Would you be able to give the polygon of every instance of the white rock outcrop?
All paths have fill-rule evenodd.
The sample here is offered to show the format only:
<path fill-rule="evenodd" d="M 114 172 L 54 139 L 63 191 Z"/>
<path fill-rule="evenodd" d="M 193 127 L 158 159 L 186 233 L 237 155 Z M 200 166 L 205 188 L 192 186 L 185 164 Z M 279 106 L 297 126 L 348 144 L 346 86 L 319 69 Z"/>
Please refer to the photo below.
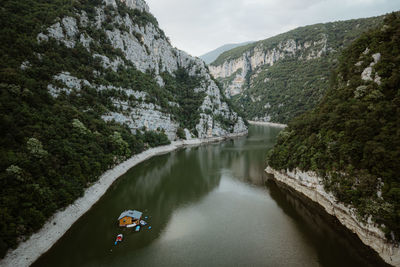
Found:
<path fill-rule="evenodd" d="M 276 180 L 283 183 L 306 196 L 313 201 L 321 205 L 325 210 L 325 211 L 334 216 L 347 228 L 358 236 L 362 242 L 376 251 L 381 256 L 383 260 L 392 265 L 396 266 L 400 266 L 400 251 L 399 244 L 395 244 L 388 242 L 383 232 L 370 220 L 366 223 L 360 222 L 357 218 L 355 210 L 344 205 L 337 201 L 335 197 L 331 194 L 326 192 L 323 187 L 322 178 L 318 177 L 314 172 L 303 172 L 299 170 L 289 171 L 278 171 L 270 167 L 266 167 L 266 172 L 272 174 Z"/>
<path fill-rule="evenodd" d="M 164 87 L 164 82 L 160 74 L 166 72 L 173 76 L 180 67 L 186 69 L 189 75 L 198 77 L 201 81 L 200 86 L 194 91 L 206 93 L 199 110 L 201 118 L 195 128 L 198 134 L 193 132 L 186 135 L 202 138 L 206 138 L 218 136 L 224 136 L 231 133 L 248 132 L 243 119 L 230 109 L 221 94 L 220 90 L 213 80 L 204 62 L 200 59 L 192 57 L 184 52 L 172 47 L 168 39 L 158 27 L 147 21 L 141 23 L 128 15 L 122 16 L 115 12 L 111 22 L 104 8 L 108 4 L 118 9 L 117 1 L 113 0 L 103 0 L 104 6 L 95 7 L 96 14 L 91 20 L 84 11 L 77 14 L 78 19 L 71 17 L 65 17 L 60 19 L 43 32 L 38 34 L 37 39 L 39 43 L 53 39 L 69 48 L 74 48 L 79 42 L 91 53 L 91 44 L 102 46 L 104 42 L 109 43 L 114 51 L 121 51 L 120 55 L 111 57 L 103 54 L 93 52 L 92 57 L 100 61 L 103 68 L 116 72 L 121 68 L 127 68 L 127 62 L 133 64 L 136 69 L 144 73 L 149 72 L 154 73 L 154 78 L 159 87 Z M 135 101 L 123 101 L 119 99 L 111 99 L 115 108 L 106 113 L 101 117 L 106 121 L 114 121 L 128 125 L 133 132 L 145 128 L 149 130 L 157 130 L 165 132 L 170 140 L 175 140 L 179 123 L 156 103 L 143 103 L 147 95 L 144 91 L 140 98 Z M 53 77 L 53 82 L 48 85 L 48 90 L 53 97 L 57 97 L 64 91 L 67 95 L 74 91 L 79 93 L 83 85 L 93 88 L 98 91 L 107 90 L 115 90 L 123 92 L 128 95 L 133 92 L 137 92 L 137 88 L 117 88 L 111 85 L 95 84 L 83 79 L 74 78 L 69 72 L 62 72 Z M 122 2 L 132 9 L 138 9 L 143 12 L 150 12 L 147 4 L 142 0 L 123 0 Z M 95 36 L 90 35 L 94 28 L 104 32 L 106 40 L 96 40 Z M 223 126 L 219 120 L 229 120 L 233 122 L 233 126 Z M 292 51 L 293 43 L 282 45 L 283 50 Z M 178 103 L 170 101 L 170 106 L 178 107 Z M 255 57 L 253 64 L 259 64 Z M 102 73 L 94 72 L 97 77 Z M 106 22 L 108 27 L 103 27 Z M 242 81 L 239 81 L 239 88 Z"/>
<path fill-rule="evenodd" d="M 162 112 L 161 107 L 158 106 L 151 103 L 147 104 L 146 103 L 142 103 L 134 108 L 133 108 L 126 114 L 123 113 L 111 112 L 101 117 L 106 121 L 111 121 L 113 120 L 119 123 L 128 125 L 132 130 L 142 130 L 143 128 L 150 131 L 163 131 L 167 135 L 170 140 L 176 140 L 176 134 L 179 124 L 174 121 L 169 114 Z M 118 106 L 124 110 L 128 110 L 130 106 L 127 102 L 115 101 L 114 105 Z"/>
<path fill-rule="evenodd" d="M 53 97 L 57 97 L 59 96 L 61 92 L 65 92 L 68 96 L 72 91 L 78 92 L 81 90 L 82 86 L 87 86 L 92 87 L 92 85 L 86 80 L 82 79 L 78 79 L 78 78 L 73 76 L 68 72 L 63 72 L 53 77 L 53 80 L 64 85 L 63 87 L 59 87 L 52 84 L 49 84 L 47 88 L 48 88 L 49 92 Z"/>
<path fill-rule="evenodd" d="M 278 61 L 290 57 L 296 57 L 298 54 L 298 58 L 308 60 L 319 58 L 327 52 L 327 37 L 325 34 L 321 34 L 319 40 L 314 42 L 308 41 L 301 43 L 291 39 L 285 40 L 280 42 L 271 48 L 267 49 L 264 48 L 263 43 L 260 43 L 252 49 L 245 52 L 238 58 L 234 59 L 229 59 L 217 66 L 211 65 L 209 67 L 211 74 L 216 78 L 231 78 L 229 83 L 224 84 L 225 93 L 229 96 L 233 96 L 243 92 L 243 86 L 249 73 L 251 73 L 264 66 L 273 66 Z"/>
<path fill-rule="evenodd" d="M 72 17 L 64 17 L 61 21 L 54 24 L 47 29 L 48 34 L 40 33 L 37 37 L 38 42 L 47 41 L 49 37 L 57 40 L 62 42 L 69 48 L 74 48 L 76 44 L 76 36 L 78 33 L 78 28 L 76 19 Z"/>
<path fill-rule="evenodd" d="M 362 73 L 361 76 L 362 80 L 367 81 L 371 81 L 373 80 L 371 76 L 372 74 L 372 67 L 370 66 L 366 68 L 365 68 Z"/>
<path fill-rule="evenodd" d="M 369 66 L 365 68 L 361 74 L 361 79 L 365 81 L 373 81 L 379 85 L 381 84 L 381 77 L 375 72 L 373 67 L 379 62 L 381 58 L 381 54 L 380 53 L 376 53 L 372 55 L 373 62 L 371 62 Z M 367 48 L 365 52 L 362 54 L 367 54 L 369 53 L 369 49 Z"/>

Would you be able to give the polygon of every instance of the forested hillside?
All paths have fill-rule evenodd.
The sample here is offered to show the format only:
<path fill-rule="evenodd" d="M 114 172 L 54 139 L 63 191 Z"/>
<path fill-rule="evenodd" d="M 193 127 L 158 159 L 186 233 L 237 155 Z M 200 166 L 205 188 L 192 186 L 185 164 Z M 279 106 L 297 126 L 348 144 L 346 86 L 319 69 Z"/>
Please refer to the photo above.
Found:
<path fill-rule="evenodd" d="M 94 183 L 103 172 L 146 148 L 167 144 L 179 138 L 203 138 L 247 131 L 243 120 L 233 111 L 218 87 L 211 78 L 203 62 L 188 55 L 184 52 L 172 47 L 144 1 L 84 0 L 69 1 L 61 0 L 3 0 L 0 5 L 0 132 L 0 257 L 39 228 L 56 210 L 66 206 L 83 194 L 85 188 Z"/>
<path fill-rule="evenodd" d="M 233 49 L 224 53 L 210 65 L 210 71 L 223 86 L 227 94 L 231 96 L 233 101 L 249 120 L 287 123 L 291 119 L 313 108 L 322 98 L 329 87 L 331 76 L 331 70 L 337 68 L 337 62 L 340 51 L 367 30 L 382 24 L 383 16 L 370 18 L 359 19 L 306 26 L 251 44 Z"/>
<path fill-rule="evenodd" d="M 315 171 L 323 180 L 326 191 L 333 193 L 340 202 L 355 208 L 361 221 L 372 221 L 385 232 L 388 240 L 400 241 L 400 77 L 400 16 L 394 13 L 385 18 L 383 25 L 364 34 L 342 52 L 337 70 L 333 76 L 331 86 L 327 94 L 316 108 L 304 114 L 290 122 L 288 128 L 281 132 L 277 144 L 268 155 L 268 164 L 276 170 L 292 170 L 297 168 L 303 171 Z"/>

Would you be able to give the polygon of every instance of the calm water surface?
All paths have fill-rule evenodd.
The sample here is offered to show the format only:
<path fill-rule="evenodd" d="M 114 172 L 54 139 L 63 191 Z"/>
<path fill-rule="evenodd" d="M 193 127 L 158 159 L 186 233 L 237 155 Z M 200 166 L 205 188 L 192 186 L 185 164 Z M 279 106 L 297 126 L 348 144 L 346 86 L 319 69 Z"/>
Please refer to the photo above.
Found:
<path fill-rule="evenodd" d="M 377 256 L 331 217 L 322 212 L 320 208 L 270 180 L 264 173 L 266 151 L 273 146 L 280 129 L 262 126 L 251 126 L 249 136 L 221 143 L 183 149 L 151 159 L 133 168 L 116 182 L 96 205 L 77 222 L 51 250 L 37 261 L 33 266 L 378 266 L 383 264 Z M 127 209 L 136 209 L 144 211 L 152 228 L 136 233 L 131 229 L 120 229 L 117 225 L 117 219 L 120 213 Z M 115 247 L 114 241 L 118 233 L 124 233 L 124 241 Z"/>

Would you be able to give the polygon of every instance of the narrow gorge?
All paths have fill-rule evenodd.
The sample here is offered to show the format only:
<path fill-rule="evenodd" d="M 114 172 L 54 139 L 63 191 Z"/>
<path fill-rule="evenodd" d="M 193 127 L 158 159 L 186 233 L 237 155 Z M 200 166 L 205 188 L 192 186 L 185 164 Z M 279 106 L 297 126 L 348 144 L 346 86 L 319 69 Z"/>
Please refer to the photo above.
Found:
<path fill-rule="evenodd" d="M 3 0 L 0 6 L 0 202 L 0 266 L 125 266 L 258 266 L 400 266 L 400 11 L 374 17 L 335 21 L 340 17 L 323 14 L 320 21 L 315 14 L 297 25 L 329 20 L 334 22 L 305 25 L 277 35 L 270 34 L 293 28 L 291 14 L 298 18 L 320 6 L 313 3 L 310 8 L 299 0 L 295 4 L 242 0 L 234 4 L 225 2 L 116 0 Z M 370 3 L 377 9 L 365 16 L 379 15 L 376 10 L 395 10 L 394 5 Z M 255 15 L 269 13 L 268 19 L 284 23 L 281 29 Z M 198 58 L 176 47 L 175 44 L 196 55 L 210 48 L 211 43 L 216 49 Z M 256 36 L 273 36 L 263 40 L 240 43 L 247 40 L 257 40 Z M 320 4 L 336 6 L 335 0 L 327 0 Z M 353 1 L 352 5 L 361 9 L 361 4 Z"/>

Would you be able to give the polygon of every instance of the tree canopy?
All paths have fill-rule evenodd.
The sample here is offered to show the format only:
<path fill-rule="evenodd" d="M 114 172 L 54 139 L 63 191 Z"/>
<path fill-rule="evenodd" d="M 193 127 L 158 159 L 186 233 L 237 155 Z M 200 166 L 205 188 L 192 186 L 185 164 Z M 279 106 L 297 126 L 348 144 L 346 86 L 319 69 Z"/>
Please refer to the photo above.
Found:
<path fill-rule="evenodd" d="M 367 221 L 369 217 L 386 233 L 388 240 L 400 241 L 400 82 L 400 19 L 398 14 L 393 13 L 386 16 L 383 25 L 364 34 L 343 51 L 337 70 L 333 76 L 330 89 L 319 105 L 314 109 L 292 120 L 287 128 L 280 134 L 276 146 L 268 153 L 268 164 L 278 170 L 291 170 L 298 168 L 303 171 L 315 171 L 323 178 L 325 189 L 335 195 L 338 200 L 356 209 L 361 220 Z M 371 79 L 361 76 L 371 66 Z"/>

